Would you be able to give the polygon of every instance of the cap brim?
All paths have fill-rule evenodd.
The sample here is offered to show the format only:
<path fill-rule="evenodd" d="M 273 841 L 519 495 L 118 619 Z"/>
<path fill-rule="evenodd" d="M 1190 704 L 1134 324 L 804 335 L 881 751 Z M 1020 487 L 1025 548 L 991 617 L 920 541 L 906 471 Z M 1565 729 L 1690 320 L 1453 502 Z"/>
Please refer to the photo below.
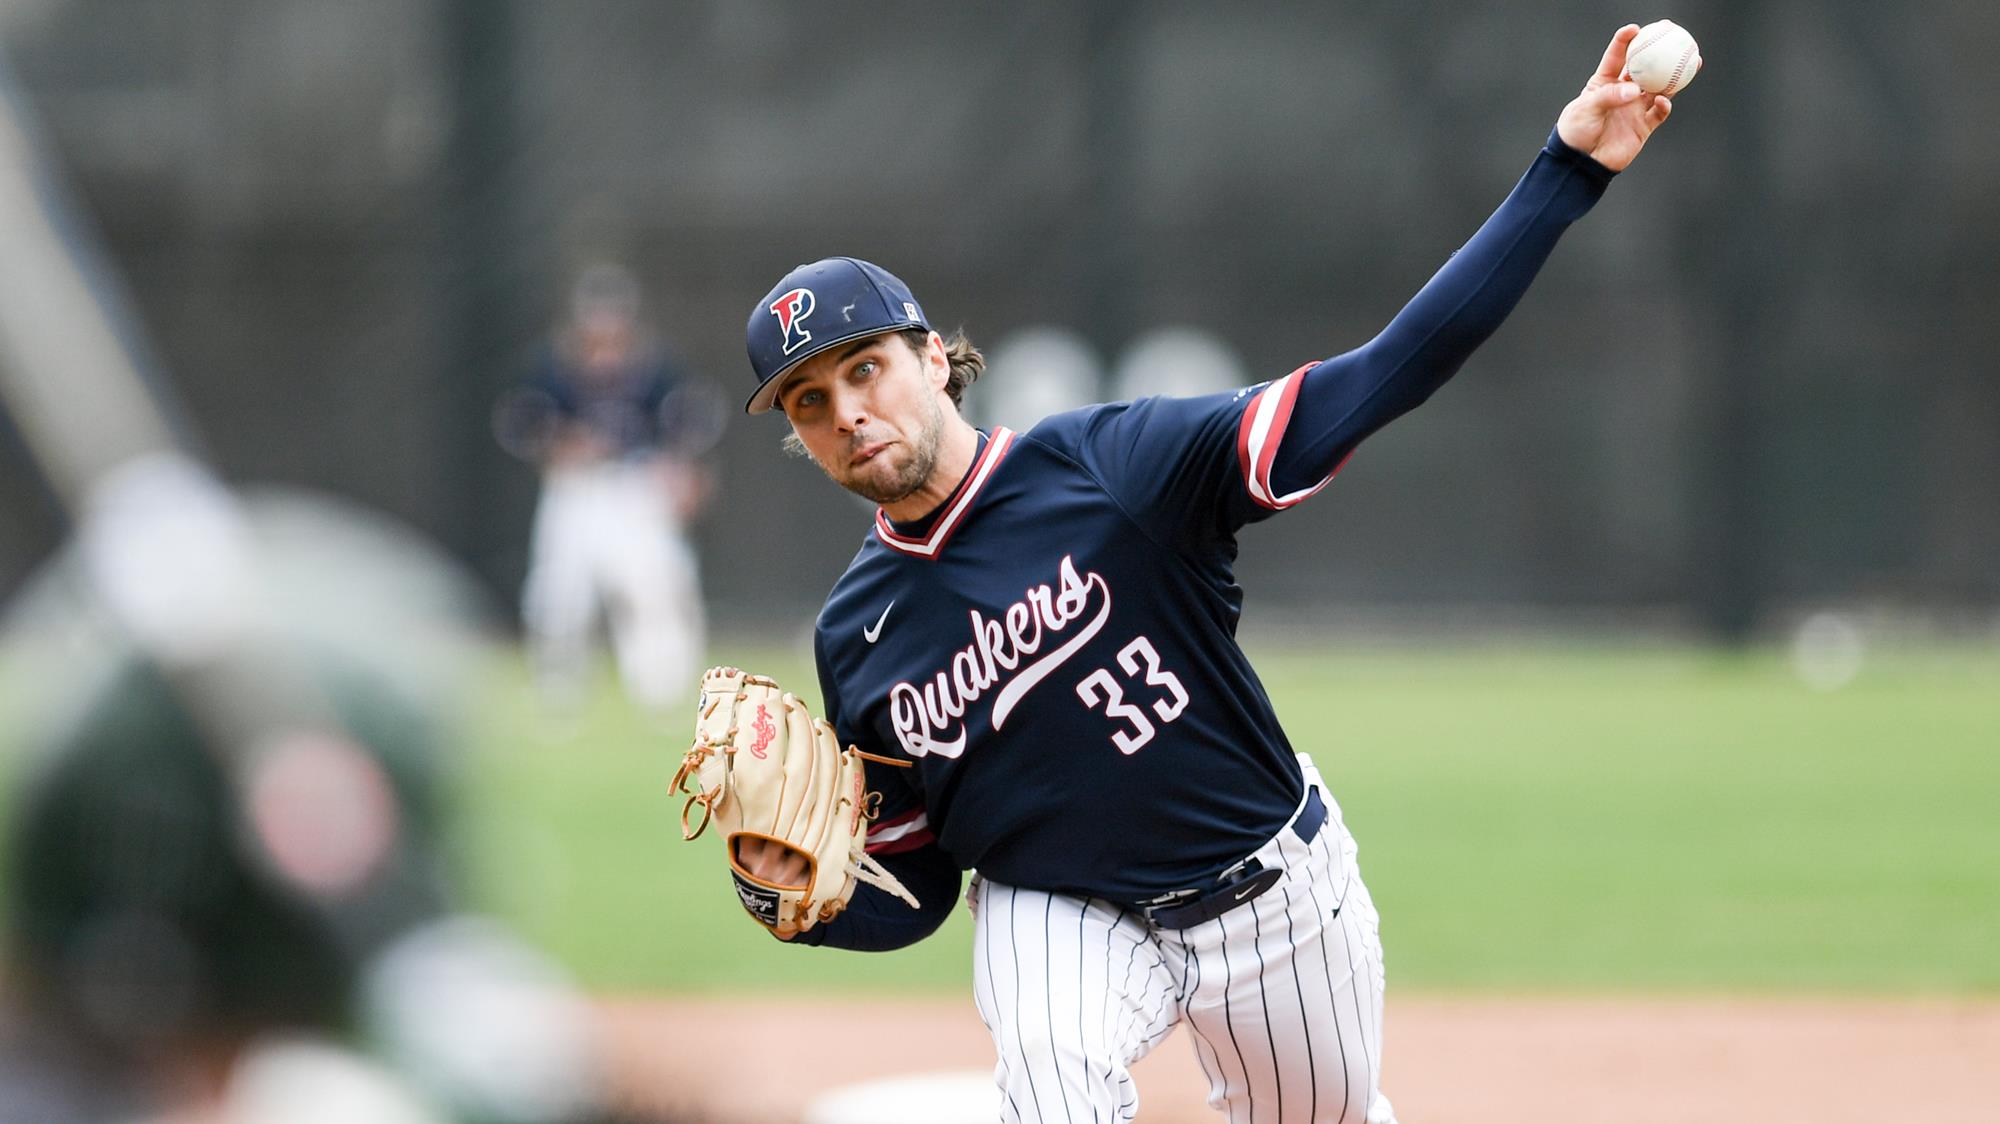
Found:
<path fill-rule="evenodd" d="M 796 362 L 783 368 L 759 385 L 746 402 L 744 409 L 746 414 L 755 416 L 768 412 L 774 408 L 776 395 L 785 377 L 798 367 Z"/>

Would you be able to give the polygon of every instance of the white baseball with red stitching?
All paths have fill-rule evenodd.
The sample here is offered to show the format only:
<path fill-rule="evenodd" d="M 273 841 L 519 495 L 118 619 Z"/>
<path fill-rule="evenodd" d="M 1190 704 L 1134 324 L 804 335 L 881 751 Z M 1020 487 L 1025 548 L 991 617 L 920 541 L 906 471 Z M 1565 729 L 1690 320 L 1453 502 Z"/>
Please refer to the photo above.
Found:
<path fill-rule="evenodd" d="M 1644 90 L 1650 93 L 1670 96 L 1685 88 L 1701 69 L 1702 61 L 1698 45 L 1689 32 L 1671 20 L 1662 19 L 1643 26 L 1628 49 L 1626 70 L 1629 77 Z"/>

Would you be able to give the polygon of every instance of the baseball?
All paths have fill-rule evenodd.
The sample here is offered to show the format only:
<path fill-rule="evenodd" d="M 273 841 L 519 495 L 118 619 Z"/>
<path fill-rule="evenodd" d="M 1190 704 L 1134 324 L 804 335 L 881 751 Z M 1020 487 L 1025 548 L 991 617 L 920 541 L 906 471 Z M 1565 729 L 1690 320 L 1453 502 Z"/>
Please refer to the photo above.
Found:
<path fill-rule="evenodd" d="M 1627 56 L 1627 74 L 1636 84 L 1649 93 L 1671 96 L 1686 87 L 1701 69 L 1702 60 L 1697 43 L 1686 30 L 1670 20 L 1662 19 L 1643 26 L 1631 44 Z"/>

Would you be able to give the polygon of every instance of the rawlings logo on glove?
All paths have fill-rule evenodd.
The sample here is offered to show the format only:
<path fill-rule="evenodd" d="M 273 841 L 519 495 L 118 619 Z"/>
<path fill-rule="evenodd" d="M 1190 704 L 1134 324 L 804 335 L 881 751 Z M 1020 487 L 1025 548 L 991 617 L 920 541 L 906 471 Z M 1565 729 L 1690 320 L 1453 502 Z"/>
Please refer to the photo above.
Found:
<path fill-rule="evenodd" d="M 772 680 L 720 666 L 703 675 L 694 740 L 673 780 L 672 792 L 683 792 L 692 777 L 697 785 L 680 813 L 684 839 L 697 839 L 712 820 L 722 831 L 738 896 L 750 915 L 782 938 L 836 917 L 851 899 L 859 881 L 874 885 L 917 907 L 918 902 L 902 883 L 864 852 L 867 829 L 872 813 L 864 786 L 862 758 L 904 767 L 908 764 L 841 748 L 832 727 Z M 701 823 L 689 825 L 694 806 L 703 807 Z"/>

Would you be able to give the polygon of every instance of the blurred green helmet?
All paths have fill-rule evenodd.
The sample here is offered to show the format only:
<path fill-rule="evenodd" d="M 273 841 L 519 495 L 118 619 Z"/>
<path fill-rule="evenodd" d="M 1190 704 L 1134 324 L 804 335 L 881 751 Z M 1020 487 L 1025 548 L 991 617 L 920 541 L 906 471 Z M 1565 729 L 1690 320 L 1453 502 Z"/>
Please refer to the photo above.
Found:
<path fill-rule="evenodd" d="M 410 582 L 373 583 L 402 591 L 386 597 L 371 587 L 366 608 L 330 609 L 386 565 L 383 544 L 356 532 L 353 513 L 302 508 L 295 498 L 254 521 L 279 610 L 270 636 L 228 673 L 192 685 L 184 668 L 170 675 L 120 643 L 81 595 L 69 559 L 57 559 L 14 611 L 15 657 L 58 653 L 59 677 L 41 669 L 44 716 L 31 733 L 7 818 L 5 916 L 10 990 L 35 1013 L 119 1048 L 183 1036 L 235 1036 L 288 1028 L 340 1031 L 351 1023 L 357 971 L 384 939 L 450 907 L 442 819 L 441 756 L 451 731 L 434 690 L 396 660 L 425 645 L 423 634 L 464 607 L 418 609 Z M 347 642 L 358 613 L 379 626 L 372 646 Z M 315 704 L 297 715 L 284 712 L 301 685 Z M 263 695 L 265 675 L 286 686 Z M 340 628 L 312 618 L 331 611 Z"/>
<path fill-rule="evenodd" d="M 253 844 L 260 816 L 284 814 L 243 807 L 231 778 L 162 674 L 146 663 L 128 659 L 83 700 L 66 727 L 51 731 L 39 769 L 17 793 L 9 836 L 6 911 L 10 957 L 25 995 L 41 1009 L 69 1016 L 96 1036 L 140 1040 L 199 1028 L 330 1027 L 344 1024 L 358 948 L 338 920 L 267 868 Z M 320 671 L 365 772 L 376 771 L 386 803 L 375 812 L 389 822 L 352 825 L 354 832 L 402 836 L 375 862 L 424 861 L 437 854 L 437 787 L 430 773 L 434 733 L 428 721 L 359 669 L 324 666 Z M 396 914 L 443 909 L 441 870 L 395 871 L 401 895 Z M 372 895 L 356 909 L 380 909 Z"/>

